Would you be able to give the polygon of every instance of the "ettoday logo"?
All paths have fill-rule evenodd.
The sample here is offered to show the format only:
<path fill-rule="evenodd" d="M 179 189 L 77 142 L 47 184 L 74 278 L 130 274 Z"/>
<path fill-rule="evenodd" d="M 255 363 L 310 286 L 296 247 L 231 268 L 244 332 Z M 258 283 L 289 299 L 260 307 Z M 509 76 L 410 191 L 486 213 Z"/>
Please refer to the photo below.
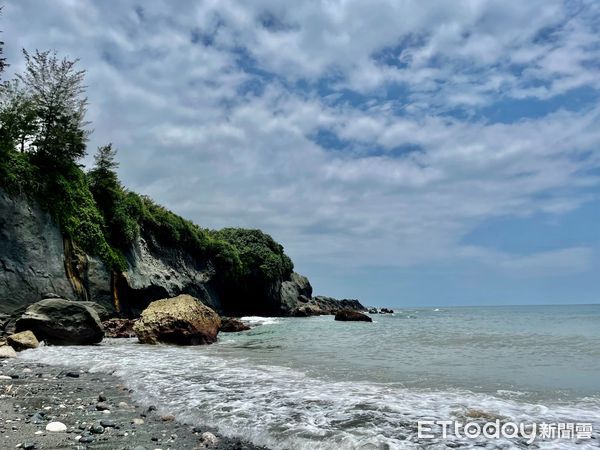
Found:
<path fill-rule="evenodd" d="M 592 439 L 592 423 L 521 423 L 507 422 L 501 423 L 498 419 L 492 422 L 481 423 L 477 422 L 464 422 L 446 420 L 432 421 L 418 421 L 418 437 L 422 439 L 449 438 L 450 436 L 458 438 L 476 439 L 482 436 L 489 439 L 524 439 L 528 444 L 532 444 L 536 438 L 543 439 Z"/>

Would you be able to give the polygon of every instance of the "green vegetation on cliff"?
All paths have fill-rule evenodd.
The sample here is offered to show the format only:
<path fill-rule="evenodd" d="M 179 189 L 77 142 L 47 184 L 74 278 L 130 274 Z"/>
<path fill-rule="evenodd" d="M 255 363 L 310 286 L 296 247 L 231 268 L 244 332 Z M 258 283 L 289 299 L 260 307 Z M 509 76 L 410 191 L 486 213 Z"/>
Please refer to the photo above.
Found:
<path fill-rule="evenodd" d="M 289 276 L 294 266 L 281 245 L 260 231 L 229 228 L 218 231 L 207 230 L 175 214 L 146 197 L 127 190 L 117 176 L 116 152 L 110 144 L 97 149 L 94 167 L 86 173 L 77 163 L 85 155 L 88 133 L 85 118 L 87 103 L 83 81 L 85 72 L 76 69 L 77 60 L 59 59 L 54 52 L 37 52 L 31 55 L 25 51 L 26 71 L 13 80 L 0 84 L 0 187 L 15 195 L 26 195 L 40 203 L 60 225 L 65 236 L 70 238 L 86 253 L 100 257 L 113 271 L 123 271 L 128 267 L 124 255 L 140 234 L 151 237 L 164 245 L 185 249 L 191 254 L 210 261 L 215 269 L 216 281 L 232 295 L 237 295 L 244 289 L 261 289 L 273 281 Z"/>

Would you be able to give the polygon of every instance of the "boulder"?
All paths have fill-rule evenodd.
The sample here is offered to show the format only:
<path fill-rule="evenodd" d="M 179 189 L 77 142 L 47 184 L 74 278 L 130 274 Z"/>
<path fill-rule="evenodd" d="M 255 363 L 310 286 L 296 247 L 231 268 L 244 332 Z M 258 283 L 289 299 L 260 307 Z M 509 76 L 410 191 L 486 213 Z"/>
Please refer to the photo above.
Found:
<path fill-rule="evenodd" d="M 7 343 L 11 346 L 17 351 L 36 348 L 39 346 L 39 342 L 33 332 L 27 330 L 8 336 L 7 339 Z"/>
<path fill-rule="evenodd" d="M 380 311 L 381 314 L 392 314 L 395 312 L 391 309 L 385 308 L 381 308 Z"/>
<path fill-rule="evenodd" d="M 11 346 L 5 345 L 4 346 L 0 346 L 0 360 L 3 359 L 14 358 L 17 356 L 15 351 Z"/>
<path fill-rule="evenodd" d="M 187 294 L 183 294 L 176 297 L 153 301 L 142 313 L 140 319 L 134 326 L 134 330 L 140 342 L 150 344 L 166 343 L 182 345 L 190 345 L 209 344 L 215 342 L 221 324 L 221 320 L 215 311 L 204 305 L 197 299 Z"/>
<path fill-rule="evenodd" d="M 377 308 L 371 307 L 373 308 L 369 308 L 368 311 L 369 314 L 378 314 L 378 312 Z"/>
<path fill-rule="evenodd" d="M 80 303 L 85 305 L 93 309 L 98 315 L 101 321 L 104 321 L 109 319 L 111 315 L 111 312 L 104 306 L 98 303 L 89 301 L 82 301 L 78 303 Z"/>
<path fill-rule="evenodd" d="M 305 304 L 294 309 L 290 314 L 294 317 L 306 317 L 322 315 L 328 313 L 328 311 L 323 311 L 319 306 L 312 304 Z"/>
<path fill-rule="evenodd" d="M 335 316 L 335 321 L 357 321 L 372 322 L 372 319 L 368 316 L 364 314 L 357 311 L 345 309 L 339 311 Z"/>
<path fill-rule="evenodd" d="M 99 317 L 95 310 L 81 302 L 53 298 L 42 300 L 29 306 L 16 322 L 16 332 L 31 330 L 38 339 L 54 345 L 83 345 L 99 343 L 104 338 L 104 331 Z"/>
<path fill-rule="evenodd" d="M 250 327 L 239 320 L 235 318 L 225 317 L 221 317 L 221 323 L 220 332 L 239 332 L 243 331 L 250 330 Z"/>
<path fill-rule="evenodd" d="M 133 329 L 136 320 L 130 319 L 113 318 L 102 322 L 102 324 L 105 330 L 105 337 L 110 338 L 131 338 L 136 336 L 136 335 Z"/>

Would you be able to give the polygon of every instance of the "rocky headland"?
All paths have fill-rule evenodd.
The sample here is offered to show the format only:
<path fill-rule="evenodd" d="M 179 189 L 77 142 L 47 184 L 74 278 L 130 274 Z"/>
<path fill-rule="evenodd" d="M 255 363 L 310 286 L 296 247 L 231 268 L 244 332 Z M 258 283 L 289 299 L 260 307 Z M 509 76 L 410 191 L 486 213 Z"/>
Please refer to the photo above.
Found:
<path fill-rule="evenodd" d="M 335 313 L 341 309 L 365 310 L 358 300 L 337 300 L 329 297 L 313 296 L 313 289 L 307 278 L 290 270 L 265 280 L 252 275 L 223 283 L 217 266 L 208 254 L 203 255 L 184 246 L 174 246 L 159 239 L 151 230 L 143 228 L 130 246 L 124 250 L 126 266 L 121 272 L 111 268 L 97 256 L 87 254 L 71 238 L 67 237 L 58 223 L 34 200 L 23 195 L 10 195 L 0 188 L 0 314 L 13 315 L 23 312 L 30 305 L 46 298 L 57 297 L 69 300 L 92 302 L 103 316 L 114 317 L 137 318 L 152 301 L 188 293 L 218 313 L 233 317 L 247 315 L 282 316 L 306 316 Z M 270 245 L 271 238 L 265 235 L 264 242 Z M 259 234 L 258 230 L 248 230 L 254 236 Z"/>

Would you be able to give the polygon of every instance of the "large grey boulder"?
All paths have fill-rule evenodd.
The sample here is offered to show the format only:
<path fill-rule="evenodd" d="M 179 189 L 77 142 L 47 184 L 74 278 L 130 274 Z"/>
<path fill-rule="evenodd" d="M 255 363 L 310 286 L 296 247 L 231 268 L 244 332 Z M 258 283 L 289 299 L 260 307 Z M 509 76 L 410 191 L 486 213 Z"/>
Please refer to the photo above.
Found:
<path fill-rule="evenodd" d="M 164 343 L 182 345 L 192 345 L 209 344 L 215 342 L 221 325 L 221 320 L 216 312 L 203 304 L 197 299 L 189 295 L 184 294 L 177 297 L 158 300 L 151 303 L 142 313 L 141 317 L 134 325 L 133 329 L 141 343 L 152 344 Z"/>
<path fill-rule="evenodd" d="M 21 317 L 16 321 L 16 331 L 31 330 L 38 339 L 54 345 L 83 345 L 99 343 L 104 338 L 104 330 L 99 317 L 95 310 L 83 302 L 79 302 L 53 298 L 40 301 L 28 307 Z"/>

